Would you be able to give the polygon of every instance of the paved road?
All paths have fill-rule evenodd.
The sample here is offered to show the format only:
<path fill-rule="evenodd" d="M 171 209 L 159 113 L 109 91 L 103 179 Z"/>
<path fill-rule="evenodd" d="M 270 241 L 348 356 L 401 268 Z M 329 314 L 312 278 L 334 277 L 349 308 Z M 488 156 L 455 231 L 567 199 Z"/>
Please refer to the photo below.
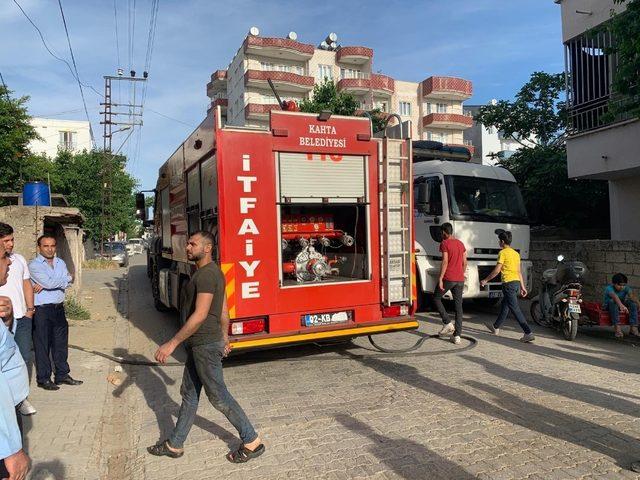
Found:
<path fill-rule="evenodd" d="M 106 382 L 117 363 L 102 356 L 73 349 L 69 355 L 73 374 L 85 380 L 85 385 L 50 393 L 34 388 L 31 398 L 40 412 L 27 421 L 27 447 L 36 467 L 31 478 L 39 480 L 289 479 L 566 479 L 585 478 L 602 479 L 639 478 L 623 468 L 640 456 L 640 357 L 637 346 L 617 342 L 601 334 L 580 332 L 577 342 L 566 342 L 549 331 L 538 329 L 536 343 L 523 346 L 512 323 L 499 338 L 487 334 L 481 324 L 495 314 L 469 307 L 464 332 L 478 339 L 475 349 L 468 342 L 456 347 L 442 340 L 428 340 L 418 352 L 404 355 L 386 355 L 374 352 L 363 338 L 351 344 L 329 347 L 308 346 L 254 353 L 226 361 L 225 376 L 230 389 L 249 414 L 267 444 L 267 454 L 247 465 L 231 465 L 223 456 L 239 442 L 232 427 L 204 398 L 186 445 L 186 456 L 176 460 L 148 456 L 145 447 L 166 436 L 173 426 L 180 403 L 179 389 L 182 369 L 124 365 L 114 384 Z M 142 256 L 136 256 L 129 271 L 86 272 L 82 301 L 93 311 L 92 321 L 71 323 L 71 343 L 101 353 L 136 360 L 151 359 L 157 345 L 170 337 L 177 328 L 175 315 L 154 311 Z M 377 338 L 382 344 L 395 347 L 415 342 L 416 335 L 401 333 Z M 433 316 L 422 316 L 420 332 L 435 333 L 440 325 Z M 184 361 L 184 351 L 178 350 L 173 361 Z"/>
<path fill-rule="evenodd" d="M 282 478 L 363 479 L 510 479 L 639 478 L 623 468 L 640 456 L 640 356 L 637 347 L 597 335 L 580 334 L 576 342 L 565 342 L 550 331 L 538 329 L 536 342 L 525 346 L 517 341 L 520 335 L 512 323 L 499 338 L 486 333 L 481 323 L 495 314 L 475 309 L 465 319 L 465 331 L 479 340 L 475 348 L 464 342 L 459 348 L 440 340 L 428 340 L 416 354 L 388 355 L 372 352 L 366 340 L 359 339 L 351 345 L 328 347 L 309 346 L 258 353 L 226 361 L 225 376 L 231 391 L 247 411 L 266 443 L 267 453 L 257 461 L 238 466 L 227 463 L 223 456 L 239 442 L 232 427 L 203 397 L 195 425 L 187 441 L 185 456 L 178 460 L 150 457 L 144 448 L 164 437 L 174 424 L 180 401 L 181 367 L 126 367 L 127 379 L 116 394 L 125 395 L 132 424 L 127 470 L 133 479 L 278 479 Z M 151 358 L 157 344 L 169 338 L 176 328 L 175 315 L 155 313 L 144 268 L 137 259 L 129 271 L 129 329 L 127 353 L 138 358 Z M 384 345 L 399 346 L 415 341 L 417 336 L 401 332 L 379 339 Z M 434 334 L 439 325 L 433 316 L 423 316 L 420 331 Z M 184 360 L 184 352 L 177 351 L 175 361 Z"/>

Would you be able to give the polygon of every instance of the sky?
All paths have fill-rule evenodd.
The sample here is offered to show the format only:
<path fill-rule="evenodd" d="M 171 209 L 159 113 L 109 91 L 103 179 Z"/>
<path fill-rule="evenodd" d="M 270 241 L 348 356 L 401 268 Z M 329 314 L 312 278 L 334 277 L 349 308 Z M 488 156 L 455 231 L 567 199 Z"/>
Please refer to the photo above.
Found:
<path fill-rule="evenodd" d="M 494 99 L 511 99 L 534 71 L 562 72 L 564 65 L 561 35 L 560 8 L 551 0 L 324 0 L 320 1 L 296 0 L 159 0 L 155 42 L 149 67 L 143 127 L 114 135 L 113 150 L 123 143 L 122 152 L 129 157 L 127 169 L 139 180 L 140 188 L 153 189 L 160 166 L 203 119 L 209 102 L 205 89 L 211 73 L 228 66 L 251 26 L 258 26 L 261 35 L 284 37 L 290 30 L 297 32 L 299 41 L 317 45 L 331 32 L 337 32 L 339 44 L 368 46 L 374 50 L 374 69 L 397 79 L 418 82 L 432 75 L 457 76 L 473 81 L 474 95 L 466 104 L 482 104 Z M 72 63 L 58 3 L 54 0 L 2 0 L 0 4 L 0 71 L 8 87 L 18 96 L 29 96 L 28 108 L 31 115 L 76 120 L 86 119 L 78 85 L 66 65 L 48 53 L 36 31 L 19 10 L 17 1 L 40 29 L 49 47 L 55 54 Z M 103 75 L 114 75 L 118 67 L 142 73 L 146 58 L 152 0 L 61 0 L 80 79 L 100 92 L 104 90 Z M 88 87 L 84 93 L 97 144 L 102 147 L 102 129 L 99 103 L 103 100 Z"/>

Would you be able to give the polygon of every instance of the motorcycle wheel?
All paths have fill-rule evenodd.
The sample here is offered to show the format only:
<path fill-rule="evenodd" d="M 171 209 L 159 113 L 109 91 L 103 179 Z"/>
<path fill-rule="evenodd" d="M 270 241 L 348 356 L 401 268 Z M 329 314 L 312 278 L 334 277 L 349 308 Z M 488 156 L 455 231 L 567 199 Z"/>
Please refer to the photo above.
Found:
<path fill-rule="evenodd" d="M 551 326 L 550 322 L 544 320 L 540 303 L 539 301 L 532 301 L 530 308 L 530 314 L 533 321 L 540 326 L 549 327 Z"/>
<path fill-rule="evenodd" d="M 563 335 L 566 340 L 571 341 L 575 340 L 578 330 L 579 316 L 576 314 L 572 314 L 566 319 L 564 321 L 562 331 L 563 329 Z"/>

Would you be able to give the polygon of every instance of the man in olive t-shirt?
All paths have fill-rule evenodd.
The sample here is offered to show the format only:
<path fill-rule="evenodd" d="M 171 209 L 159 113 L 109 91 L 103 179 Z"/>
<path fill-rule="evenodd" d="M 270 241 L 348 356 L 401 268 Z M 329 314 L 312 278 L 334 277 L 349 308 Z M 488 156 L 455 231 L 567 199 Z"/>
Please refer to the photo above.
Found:
<path fill-rule="evenodd" d="M 181 389 L 182 401 L 175 428 L 169 437 L 148 448 L 148 452 L 156 456 L 181 457 L 184 453 L 183 444 L 194 422 L 202 387 L 213 406 L 226 416 L 239 433 L 242 443 L 236 451 L 229 452 L 226 458 L 233 463 L 243 463 L 264 453 L 265 448 L 242 408 L 228 391 L 223 379 L 222 360 L 231 350 L 228 336 L 229 318 L 224 289 L 224 277 L 219 267 L 212 260 L 214 238 L 210 232 L 200 231 L 190 236 L 186 249 L 188 259 L 195 262 L 197 269 L 184 289 L 181 316 L 183 326 L 172 339 L 159 347 L 155 355 L 157 361 L 164 364 L 180 343 L 184 343 L 187 354 Z"/>

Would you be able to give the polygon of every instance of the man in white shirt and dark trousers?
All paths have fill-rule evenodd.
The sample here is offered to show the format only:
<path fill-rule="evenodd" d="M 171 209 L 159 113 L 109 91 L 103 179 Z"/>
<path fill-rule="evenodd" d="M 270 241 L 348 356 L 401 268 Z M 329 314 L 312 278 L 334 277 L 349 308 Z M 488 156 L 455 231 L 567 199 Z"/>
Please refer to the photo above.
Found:
<path fill-rule="evenodd" d="M 34 304 L 34 294 L 30 278 L 30 273 L 26 261 L 23 256 L 13 252 L 14 246 L 14 230 L 10 225 L 0 222 L 0 240 L 11 262 L 7 283 L 0 288 L 0 294 L 9 297 L 12 301 L 14 321 L 12 327 L 15 342 L 26 365 L 30 363 L 32 356 L 33 343 L 32 338 L 32 319 L 35 311 Z M 22 415 L 33 415 L 37 410 L 25 399 L 22 403 L 19 410 Z"/>

